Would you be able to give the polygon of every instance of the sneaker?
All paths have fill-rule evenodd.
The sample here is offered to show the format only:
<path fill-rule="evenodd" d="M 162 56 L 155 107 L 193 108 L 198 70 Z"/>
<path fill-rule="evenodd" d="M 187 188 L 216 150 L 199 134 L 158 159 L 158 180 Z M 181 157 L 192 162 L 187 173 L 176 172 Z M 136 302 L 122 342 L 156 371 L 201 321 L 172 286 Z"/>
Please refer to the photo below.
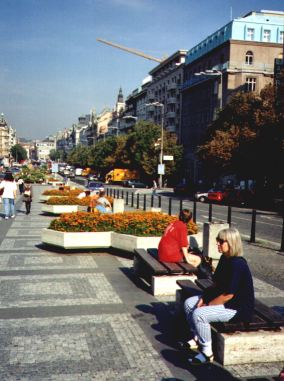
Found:
<path fill-rule="evenodd" d="M 188 351 L 193 351 L 198 349 L 198 342 L 196 340 L 192 339 L 191 340 L 183 342 L 182 341 L 178 342 L 178 344 L 181 350 Z"/>
<path fill-rule="evenodd" d="M 11 215 L 11 218 L 15 218 L 15 215 Z"/>
<path fill-rule="evenodd" d="M 192 358 L 189 358 L 188 361 L 191 365 L 200 365 L 208 363 L 213 361 L 214 356 L 213 355 L 213 354 L 209 356 L 205 355 L 202 351 Z"/>
<path fill-rule="evenodd" d="M 7 220 L 10 218 L 6 216 L 5 215 L 4 219 Z"/>

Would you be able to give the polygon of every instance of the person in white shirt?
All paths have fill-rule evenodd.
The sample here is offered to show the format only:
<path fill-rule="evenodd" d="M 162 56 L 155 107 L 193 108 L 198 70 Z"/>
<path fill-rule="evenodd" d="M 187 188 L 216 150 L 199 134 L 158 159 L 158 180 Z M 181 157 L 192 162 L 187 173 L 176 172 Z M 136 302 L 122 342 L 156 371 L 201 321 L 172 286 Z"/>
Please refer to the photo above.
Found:
<path fill-rule="evenodd" d="M 5 219 L 8 219 L 9 217 L 14 218 L 15 216 L 15 208 L 14 204 L 17 194 L 17 185 L 15 181 L 11 172 L 7 172 L 5 175 L 4 179 L 1 183 L 0 185 L 0 189 L 4 189 L 2 196 L 3 203 L 4 209 Z"/>

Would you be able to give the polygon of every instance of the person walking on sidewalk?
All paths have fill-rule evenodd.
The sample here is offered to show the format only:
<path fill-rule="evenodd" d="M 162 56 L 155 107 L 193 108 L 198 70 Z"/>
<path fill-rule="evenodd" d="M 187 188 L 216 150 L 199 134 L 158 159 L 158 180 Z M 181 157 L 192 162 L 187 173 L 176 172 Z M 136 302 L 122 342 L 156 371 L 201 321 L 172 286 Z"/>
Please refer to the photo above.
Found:
<path fill-rule="evenodd" d="M 1 183 L 0 185 L 0 189 L 4 189 L 3 192 L 2 197 L 5 217 L 5 219 L 9 219 L 9 217 L 14 218 L 15 216 L 15 208 L 14 204 L 17 194 L 17 185 L 15 181 L 11 172 L 7 172 L 5 175 L 4 179 Z"/>
<path fill-rule="evenodd" d="M 30 214 L 31 205 L 32 199 L 32 189 L 31 184 L 25 184 L 23 198 L 23 202 L 25 203 L 26 213 L 26 214 Z"/>
<path fill-rule="evenodd" d="M 187 360 L 193 365 L 199 365 L 213 360 L 210 322 L 221 322 L 236 321 L 249 322 L 252 318 L 254 307 L 254 290 L 252 276 L 246 260 L 242 256 L 243 252 L 241 239 L 239 231 L 234 228 L 220 230 L 216 239 L 218 247 L 218 251 L 222 254 L 217 267 L 213 276 L 214 287 L 210 287 L 200 295 L 188 298 L 184 303 L 184 307 L 187 320 L 191 333 L 191 339 L 188 343 L 191 348 L 198 347 L 200 351 L 196 356 Z"/>
<path fill-rule="evenodd" d="M 17 183 L 19 187 L 20 196 L 21 195 L 22 195 L 24 191 L 24 180 L 20 177 L 17 182 Z"/>
<path fill-rule="evenodd" d="M 153 180 L 152 191 L 152 195 L 155 196 L 156 194 L 157 188 L 158 188 L 156 180 Z"/>

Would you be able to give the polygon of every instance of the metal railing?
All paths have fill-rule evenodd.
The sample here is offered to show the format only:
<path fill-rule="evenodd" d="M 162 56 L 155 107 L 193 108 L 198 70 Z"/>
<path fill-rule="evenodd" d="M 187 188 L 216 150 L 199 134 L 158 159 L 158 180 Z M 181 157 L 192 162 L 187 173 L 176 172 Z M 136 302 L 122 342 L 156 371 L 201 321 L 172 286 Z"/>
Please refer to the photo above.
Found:
<path fill-rule="evenodd" d="M 114 198 L 122 198 L 125 200 L 125 204 L 133 208 L 140 209 L 142 199 L 140 199 L 141 194 L 137 193 L 136 196 L 133 191 L 120 191 L 117 189 L 107 188 L 106 191 L 107 195 Z M 147 211 L 147 205 L 151 208 L 155 207 L 162 208 L 162 195 L 144 194 L 143 197 L 143 203 L 142 210 Z M 163 209 L 171 216 L 173 212 L 173 201 L 177 201 L 176 209 L 179 211 L 183 209 L 184 204 L 184 200 L 182 199 L 177 200 L 170 197 L 163 197 Z M 249 242 L 254 243 L 256 242 L 256 238 L 257 216 L 258 214 L 256 209 L 251 209 L 251 220 L 250 229 Z M 227 206 L 227 223 L 231 226 L 232 222 L 233 206 Z M 280 248 L 279 251 L 284 252 L 284 214 L 283 212 L 282 228 Z M 213 221 L 213 204 L 209 202 L 208 207 L 208 223 Z M 196 222 L 197 210 L 197 202 L 192 200 L 193 206 L 192 210 L 193 214 L 193 221 Z"/>

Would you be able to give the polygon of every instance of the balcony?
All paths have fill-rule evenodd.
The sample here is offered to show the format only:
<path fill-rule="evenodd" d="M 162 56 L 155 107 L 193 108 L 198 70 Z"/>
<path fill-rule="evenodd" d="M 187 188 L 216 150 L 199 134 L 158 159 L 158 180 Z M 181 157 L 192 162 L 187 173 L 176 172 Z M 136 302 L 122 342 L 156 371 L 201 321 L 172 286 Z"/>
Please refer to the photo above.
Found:
<path fill-rule="evenodd" d="M 168 118 L 175 118 L 176 116 L 176 112 L 175 111 L 171 111 L 167 113 L 166 116 Z"/>
<path fill-rule="evenodd" d="M 176 104 L 177 102 L 177 98 L 175 97 L 169 97 L 167 100 L 167 104 Z"/>
<path fill-rule="evenodd" d="M 170 90 L 174 90 L 178 88 L 178 87 L 176 83 L 169 83 L 171 84 L 167 85 L 167 90 L 169 91 Z"/>

